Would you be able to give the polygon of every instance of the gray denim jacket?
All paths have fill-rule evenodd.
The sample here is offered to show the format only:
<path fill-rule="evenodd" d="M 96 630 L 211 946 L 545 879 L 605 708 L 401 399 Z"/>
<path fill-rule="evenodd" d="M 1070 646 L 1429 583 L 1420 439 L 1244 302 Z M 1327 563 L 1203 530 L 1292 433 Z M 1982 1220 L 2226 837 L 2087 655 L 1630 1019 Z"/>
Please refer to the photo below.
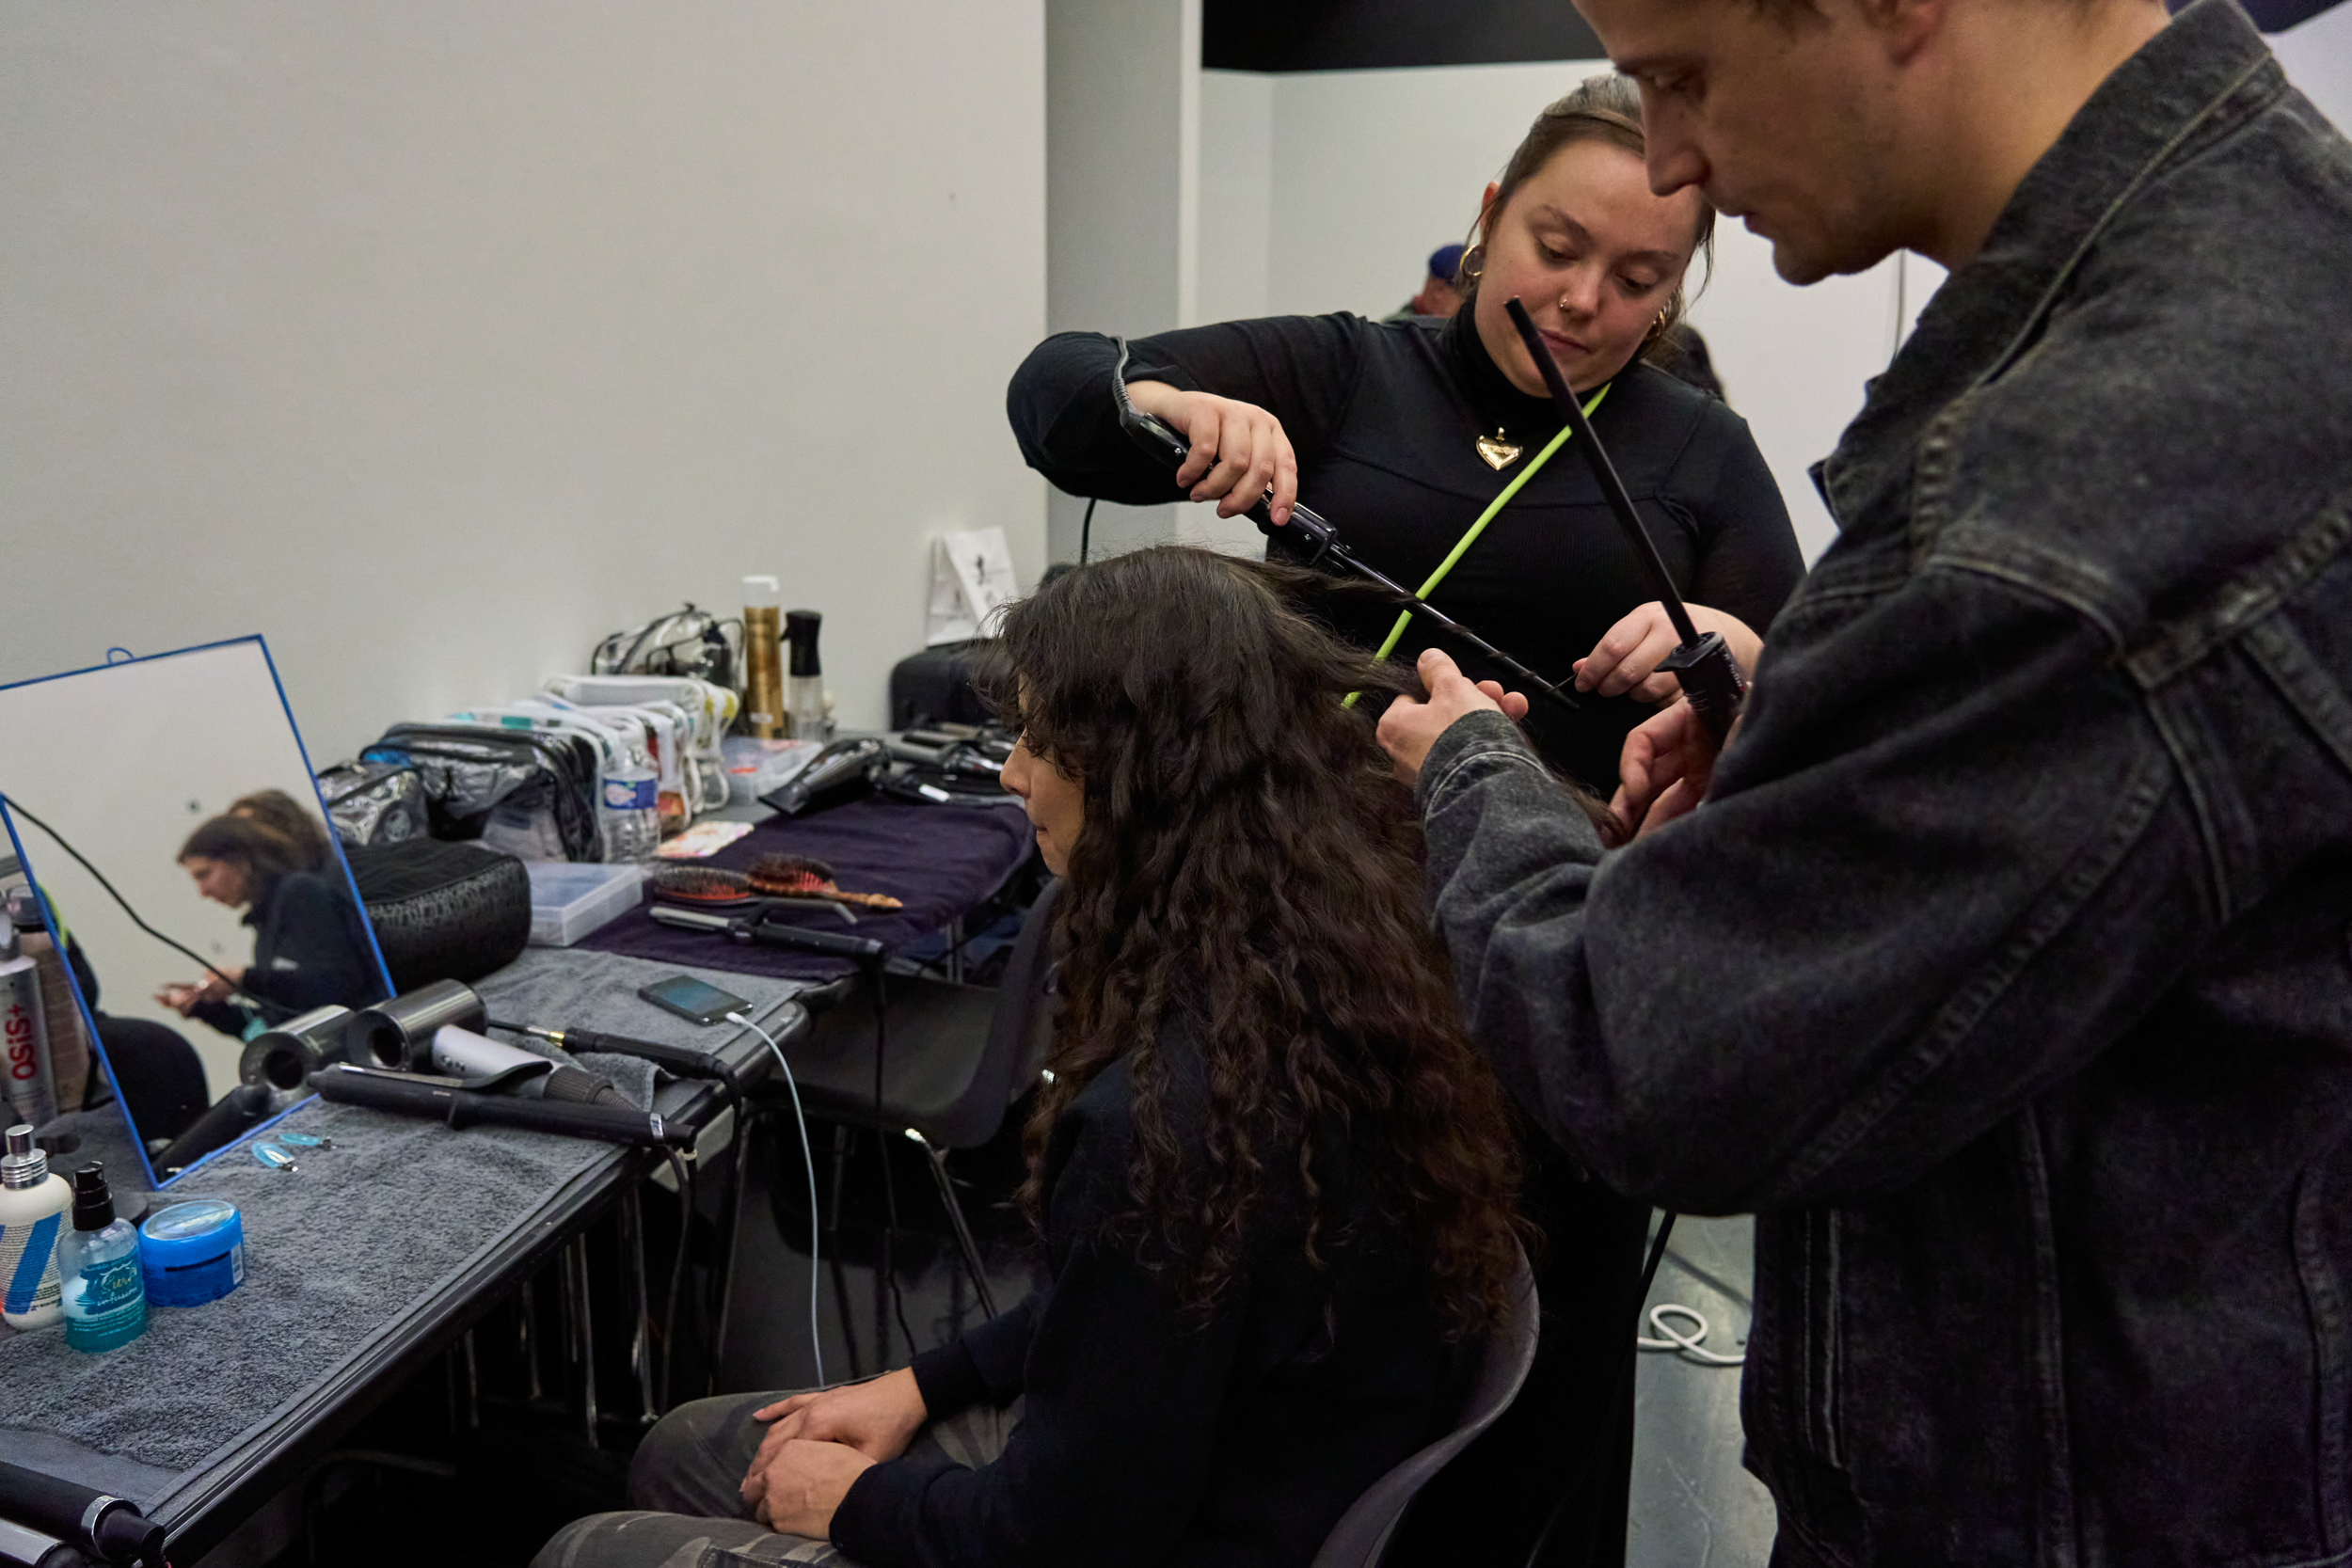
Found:
<path fill-rule="evenodd" d="M 1609 1182 L 1675 1209 L 1757 1212 L 1756 1303 L 1742 1398 L 1749 1458 L 1780 1506 L 1780 1563 L 2281 1568 L 2352 1560 L 2352 151 L 2284 78 L 2229 0 L 2201 0 L 2106 83 L 2012 198 L 1980 257 L 1950 277 L 1818 479 L 1843 531 L 1772 626 L 1747 717 L 1700 812 L 1608 855 L 1498 715 L 1471 716 L 1440 738 L 1421 776 L 1437 908 L 1472 1028 L 1519 1100 Z"/>

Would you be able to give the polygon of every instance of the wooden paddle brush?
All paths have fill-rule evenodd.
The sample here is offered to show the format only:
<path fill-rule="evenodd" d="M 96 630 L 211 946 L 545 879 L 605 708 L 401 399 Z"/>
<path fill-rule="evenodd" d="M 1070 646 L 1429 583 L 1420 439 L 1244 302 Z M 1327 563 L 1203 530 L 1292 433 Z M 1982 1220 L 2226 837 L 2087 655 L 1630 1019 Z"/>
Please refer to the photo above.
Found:
<path fill-rule="evenodd" d="M 763 895 L 821 897 L 874 910 L 894 911 L 903 908 L 902 900 L 881 894 L 844 892 L 833 881 L 834 870 L 827 863 L 808 857 L 772 852 L 755 859 L 748 868 L 748 885 L 751 891 Z"/>

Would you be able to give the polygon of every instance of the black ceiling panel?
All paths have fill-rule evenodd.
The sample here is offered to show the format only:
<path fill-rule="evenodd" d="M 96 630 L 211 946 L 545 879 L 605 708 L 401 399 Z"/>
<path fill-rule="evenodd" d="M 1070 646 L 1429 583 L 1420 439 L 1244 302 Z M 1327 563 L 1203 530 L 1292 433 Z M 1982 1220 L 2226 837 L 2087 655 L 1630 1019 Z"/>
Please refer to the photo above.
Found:
<path fill-rule="evenodd" d="M 1212 69 L 1273 71 L 1367 69 L 1602 58 L 1606 52 L 1568 0 L 1204 0 L 1202 65 Z M 2339 0 L 2242 0 L 2259 25 L 2268 32 L 2281 31 L 2332 8 Z M 2168 0 L 2175 11 L 2187 0 Z"/>
<path fill-rule="evenodd" d="M 2282 32 L 2332 8 L 2339 0 L 2243 0 L 2246 10 L 2265 33 Z"/>
<path fill-rule="evenodd" d="M 1600 43 L 1567 0 L 1204 0 L 1202 66 L 1261 72 L 1439 66 L 1600 58 Z"/>

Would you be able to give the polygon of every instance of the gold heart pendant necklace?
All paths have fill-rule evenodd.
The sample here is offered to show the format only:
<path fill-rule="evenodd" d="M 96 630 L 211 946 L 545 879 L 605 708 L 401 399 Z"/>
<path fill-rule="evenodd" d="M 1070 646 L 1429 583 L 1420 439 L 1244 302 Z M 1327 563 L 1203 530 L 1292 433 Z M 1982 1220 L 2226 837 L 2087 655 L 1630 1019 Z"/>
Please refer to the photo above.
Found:
<path fill-rule="evenodd" d="M 1500 427 L 1493 436 L 1481 435 L 1476 438 L 1475 445 L 1478 454 L 1492 468 L 1499 471 L 1506 467 L 1521 456 L 1524 447 L 1505 441 Z"/>

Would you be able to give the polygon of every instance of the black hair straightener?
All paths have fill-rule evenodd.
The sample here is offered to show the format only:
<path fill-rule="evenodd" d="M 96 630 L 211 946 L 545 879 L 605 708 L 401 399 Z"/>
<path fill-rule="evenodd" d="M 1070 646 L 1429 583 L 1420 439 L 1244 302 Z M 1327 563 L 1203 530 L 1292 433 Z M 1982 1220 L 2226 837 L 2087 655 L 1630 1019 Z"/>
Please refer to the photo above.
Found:
<path fill-rule="evenodd" d="M 1549 680 L 1358 558 L 1340 539 L 1334 526 L 1303 504 L 1295 504 L 1289 520 L 1279 527 L 1311 544 L 1313 552 L 1306 564 L 1311 568 L 1354 576 L 1384 589 L 1421 616 L 1502 669 L 1527 694 L 1548 698 L 1569 711 L 1581 706 L 1572 692 Z M 1120 337 L 1112 385 L 1121 428 L 1141 447 L 1178 469 L 1189 455 L 1189 445 L 1161 420 L 1135 408 L 1127 393 L 1125 372 L 1130 347 Z M 1270 517 L 1270 500 L 1263 495 L 1247 514 L 1264 535 L 1275 537 L 1279 530 Z"/>
<path fill-rule="evenodd" d="M 1719 742 L 1727 734 L 1744 701 L 1746 683 L 1720 633 L 1700 634 L 1609 457 L 1523 305 L 1516 296 L 1504 306 L 1553 402 L 1574 432 L 1608 503 L 1677 631 L 1680 645 L 1656 668 L 1675 674 L 1699 718 Z"/>

